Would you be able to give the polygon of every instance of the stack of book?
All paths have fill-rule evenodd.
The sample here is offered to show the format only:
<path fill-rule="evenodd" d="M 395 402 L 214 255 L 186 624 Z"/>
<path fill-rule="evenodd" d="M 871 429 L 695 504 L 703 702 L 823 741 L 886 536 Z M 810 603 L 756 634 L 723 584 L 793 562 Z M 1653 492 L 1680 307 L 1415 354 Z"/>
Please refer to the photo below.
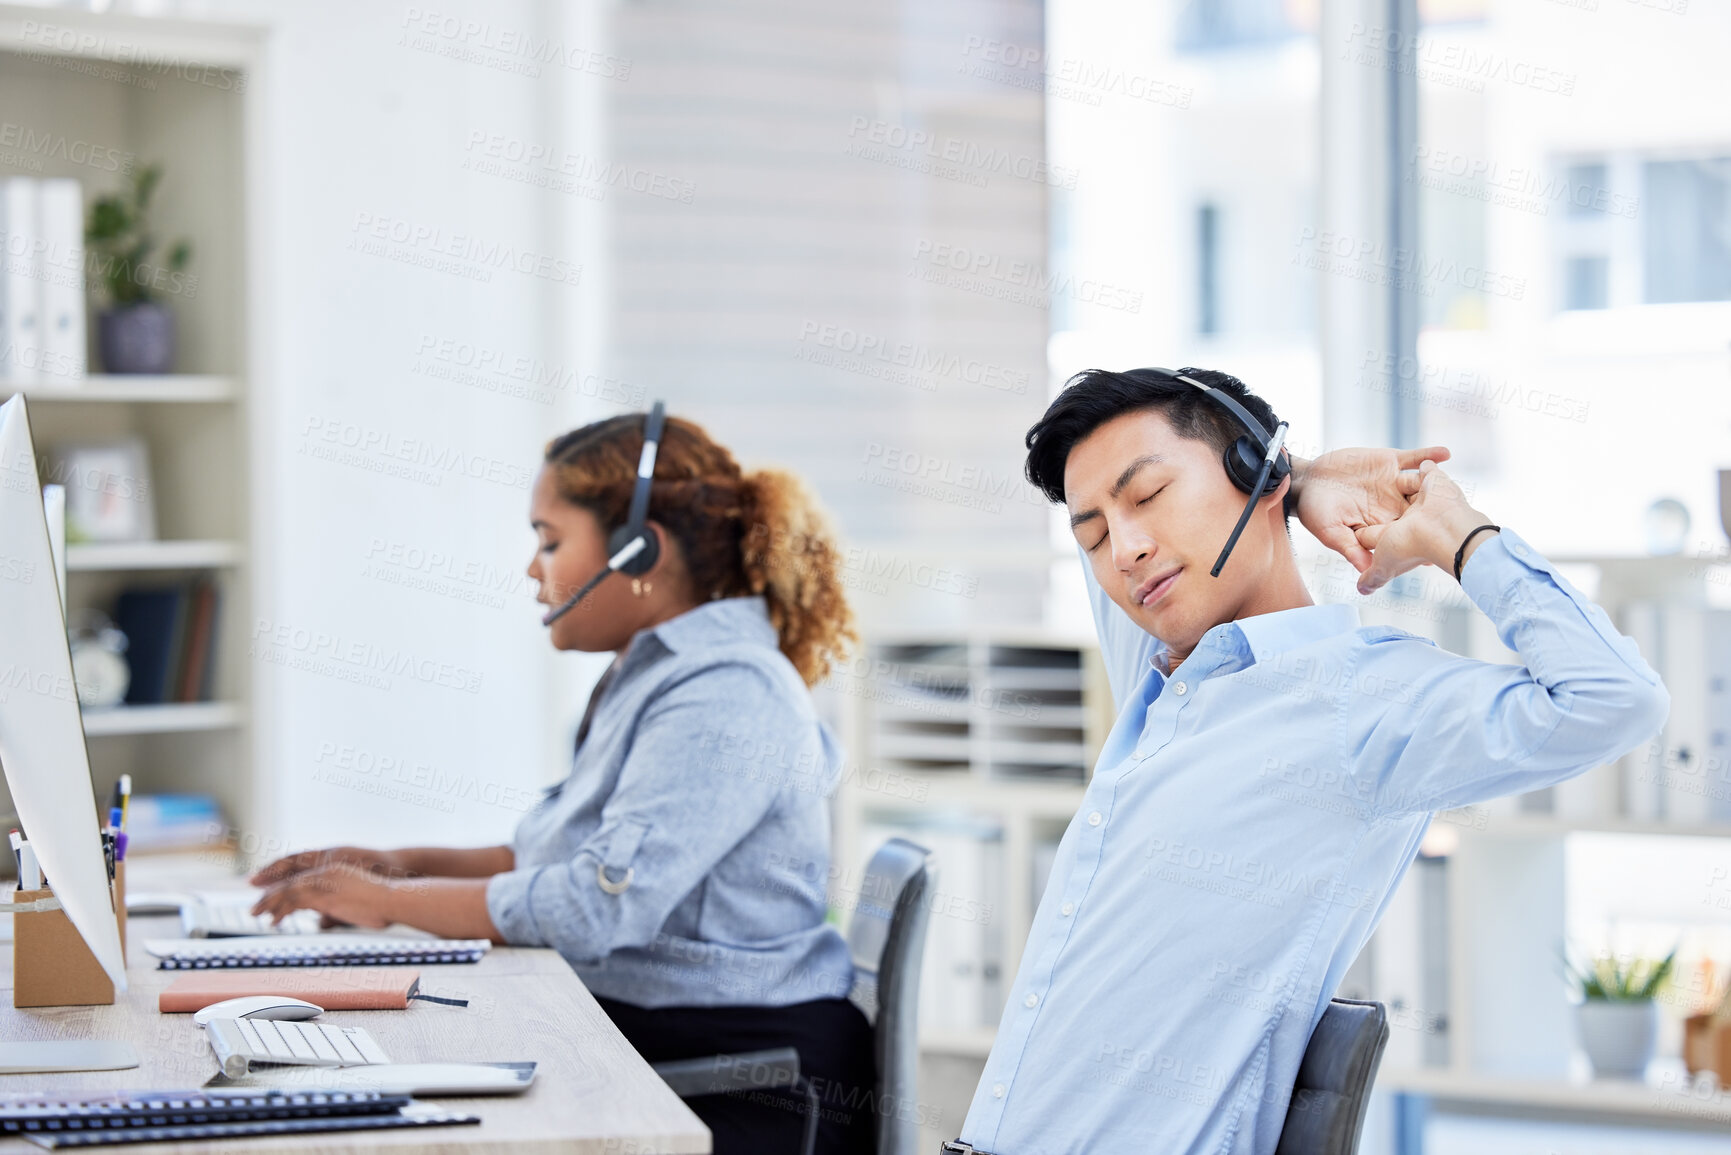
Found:
<path fill-rule="evenodd" d="M 204 578 L 167 587 L 129 588 L 119 593 L 114 616 L 115 624 L 128 638 L 126 657 L 132 675 L 125 701 L 131 706 L 211 700 L 219 592 L 213 581 Z"/>
<path fill-rule="evenodd" d="M 128 804 L 127 825 L 129 852 L 156 851 L 219 847 L 227 836 L 228 829 L 216 800 L 207 794 L 141 794 L 132 796 Z"/>

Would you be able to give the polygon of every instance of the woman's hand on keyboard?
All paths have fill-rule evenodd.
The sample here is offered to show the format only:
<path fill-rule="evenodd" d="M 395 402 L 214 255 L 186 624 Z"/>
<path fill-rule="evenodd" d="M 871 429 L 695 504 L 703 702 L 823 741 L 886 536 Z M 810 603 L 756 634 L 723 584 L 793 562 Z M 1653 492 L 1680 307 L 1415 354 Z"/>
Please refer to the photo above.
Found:
<path fill-rule="evenodd" d="M 311 909 L 320 912 L 325 924 L 340 923 L 375 929 L 382 928 L 396 921 L 394 912 L 395 882 L 387 875 L 354 862 L 336 862 L 297 871 L 268 888 L 251 910 L 253 914 L 267 916 L 278 922 L 296 910 Z"/>
<path fill-rule="evenodd" d="M 278 859 L 254 872 L 249 881 L 252 885 L 270 887 L 296 875 L 335 865 L 351 866 L 387 877 L 405 877 L 410 873 L 400 860 L 399 852 L 347 846 L 301 852 Z"/>

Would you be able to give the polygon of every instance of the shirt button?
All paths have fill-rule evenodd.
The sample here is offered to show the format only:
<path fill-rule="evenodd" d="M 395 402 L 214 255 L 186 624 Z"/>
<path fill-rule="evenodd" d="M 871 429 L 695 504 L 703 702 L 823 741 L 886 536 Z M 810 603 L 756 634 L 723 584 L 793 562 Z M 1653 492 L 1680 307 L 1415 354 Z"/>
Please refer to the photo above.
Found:
<path fill-rule="evenodd" d="M 1090 813 L 1087 820 L 1090 826 L 1099 826 L 1102 821 L 1102 816 L 1100 812 L 1095 811 Z"/>
<path fill-rule="evenodd" d="M 1024 1005 L 1029 1008 L 1034 1008 L 1039 1003 L 1039 996 L 1034 993 L 1029 993 L 1024 1000 Z"/>
<path fill-rule="evenodd" d="M 1073 914 L 1075 907 L 1073 902 L 1065 901 L 1060 908 L 1060 912 L 1062 916 L 1069 916 Z"/>
<path fill-rule="evenodd" d="M 1177 695 L 1182 696 L 1186 694 L 1187 690 L 1186 682 L 1180 681 L 1173 684 L 1174 691 Z"/>
<path fill-rule="evenodd" d="M 1005 1094 L 1005 1086 L 1001 1083 L 993 1085 L 992 1093 L 995 1098 L 1003 1098 Z"/>

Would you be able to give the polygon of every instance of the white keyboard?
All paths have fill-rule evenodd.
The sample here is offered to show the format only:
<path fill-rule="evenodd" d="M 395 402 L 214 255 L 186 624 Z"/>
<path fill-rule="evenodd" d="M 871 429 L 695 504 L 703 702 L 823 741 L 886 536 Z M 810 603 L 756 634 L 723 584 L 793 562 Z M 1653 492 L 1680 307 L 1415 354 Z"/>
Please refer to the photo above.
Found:
<path fill-rule="evenodd" d="M 223 1073 L 232 1079 L 246 1076 L 252 1064 L 283 1064 L 328 1067 L 340 1067 L 385 1064 L 391 1062 L 364 1028 L 331 1026 L 310 1022 L 243 1018 L 235 1019 L 213 1019 L 204 1026 Z"/>
<path fill-rule="evenodd" d="M 278 925 L 273 926 L 269 917 L 250 914 L 251 898 L 247 896 L 237 900 L 210 900 L 192 895 L 180 908 L 183 932 L 187 938 L 218 938 L 250 936 L 315 934 L 320 931 L 320 917 L 317 911 L 299 910 L 289 915 Z"/>

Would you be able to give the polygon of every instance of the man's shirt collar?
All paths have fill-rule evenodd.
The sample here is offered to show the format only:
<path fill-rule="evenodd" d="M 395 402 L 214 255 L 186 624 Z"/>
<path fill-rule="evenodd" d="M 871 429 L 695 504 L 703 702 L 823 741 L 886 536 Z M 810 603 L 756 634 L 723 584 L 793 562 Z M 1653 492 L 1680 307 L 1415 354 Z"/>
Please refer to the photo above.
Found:
<path fill-rule="evenodd" d="M 1229 650 L 1248 650 L 1251 662 L 1260 662 L 1278 654 L 1356 630 L 1360 624 L 1358 608 L 1350 604 L 1325 604 L 1298 607 L 1244 618 L 1212 628 L 1197 646 L 1197 651 L 1216 646 Z M 1149 659 L 1152 668 L 1164 676 L 1168 646 L 1158 641 Z"/>
<path fill-rule="evenodd" d="M 1240 619 L 1234 623 L 1245 639 L 1256 661 L 1263 661 L 1274 655 L 1313 644 L 1358 629 L 1360 624 L 1358 608 L 1351 604 L 1325 604 L 1299 607 Z"/>

